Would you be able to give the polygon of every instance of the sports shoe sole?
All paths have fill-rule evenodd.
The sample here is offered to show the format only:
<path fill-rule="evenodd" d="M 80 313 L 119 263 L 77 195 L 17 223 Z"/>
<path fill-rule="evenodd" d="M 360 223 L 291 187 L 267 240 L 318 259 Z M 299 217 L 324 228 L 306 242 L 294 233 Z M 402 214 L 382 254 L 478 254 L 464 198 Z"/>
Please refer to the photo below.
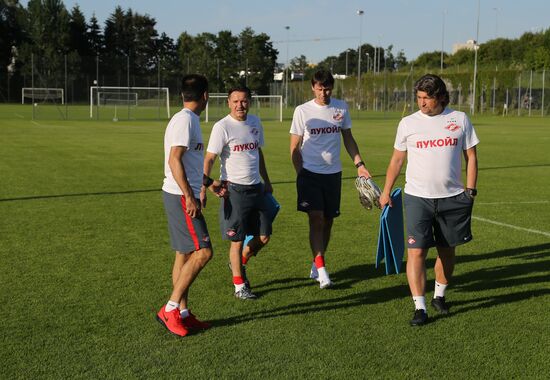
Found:
<path fill-rule="evenodd" d="M 333 286 L 333 283 L 331 281 L 323 283 L 318 280 L 316 281 L 319 281 L 320 285 L 320 289 L 325 289 L 329 288 Z"/>
<path fill-rule="evenodd" d="M 450 310 L 449 310 L 448 306 L 446 309 L 441 307 L 441 305 L 433 300 L 431 302 L 432 307 L 438 312 L 443 315 L 448 315 Z"/>
<path fill-rule="evenodd" d="M 156 319 L 170 334 L 171 334 L 178 337 L 182 338 L 186 336 L 189 332 L 185 335 L 180 335 L 175 333 L 170 330 L 162 319 L 157 314 Z"/>

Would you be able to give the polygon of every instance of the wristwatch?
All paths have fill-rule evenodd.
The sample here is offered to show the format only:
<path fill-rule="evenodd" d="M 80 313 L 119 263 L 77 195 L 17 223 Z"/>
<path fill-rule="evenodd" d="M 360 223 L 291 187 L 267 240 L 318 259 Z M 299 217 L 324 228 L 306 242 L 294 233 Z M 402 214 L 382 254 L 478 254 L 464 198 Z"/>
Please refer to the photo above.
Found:
<path fill-rule="evenodd" d="M 360 161 L 356 163 L 355 166 L 357 168 L 362 167 L 360 166 L 365 166 L 365 163 L 362 161 Z"/>
<path fill-rule="evenodd" d="M 475 198 L 473 197 L 477 196 L 477 189 L 475 188 L 466 188 L 466 191 L 468 195 L 472 198 Z"/>
<path fill-rule="evenodd" d="M 207 177 L 204 173 L 202 182 L 204 186 L 208 188 L 209 187 L 213 184 L 214 180 L 208 176 Z"/>

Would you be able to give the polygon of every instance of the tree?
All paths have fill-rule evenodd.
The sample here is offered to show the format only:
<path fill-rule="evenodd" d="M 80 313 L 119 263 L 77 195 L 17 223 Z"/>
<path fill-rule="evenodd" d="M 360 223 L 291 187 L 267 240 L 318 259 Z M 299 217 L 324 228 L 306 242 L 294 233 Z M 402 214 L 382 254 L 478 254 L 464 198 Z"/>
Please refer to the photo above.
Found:
<path fill-rule="evenodd" d="M 18 79 L 18 69 L 21 65 L 18 61 L 18 49 L 26 37 L 23 23 L 25 15 L 25 9 L 16 1 L 0 1 L 0 84 L 9 83 L 6 92 L 0 91 L 0 98 L 7 100 L 12 98 L 10 94 L 15 86 L 10 87 L 10 83 L 14 75 Z"/>
<path fill-rule="evenodd" d="M 25 28 L 28 33 L 28 38 L 22 45 L 20 52 L 21 59 L 23 63 L 22 72 L 30 74 L 31 70 L 32 54 L 34 54 L 35 76 L 35 87 L 60 87 L 64 81 L 63 75 L 64 73 L 64 55 L 68 52 L 69 36 L 69 14 L 61 0 L 49 0 L 45 1 L 37 0 L 29 0 L 27 7 L 27 17 L 25 21 Z"/>
<path fill-rule="evenodd" d="M 308 66 L 308 64 L 307 59 L 305 55 L 300 55 L 300 56 L 292 58 L 290 61 L 290 66 L 291 70 L 304 73 Z"/>
<path fill-rule="evenodd" d="M 264 33 L 256 35 L 254 31 L 248 26 L 239 34 L 239 42 L 241 57 L 240 67 L 245 71 L 245 76 L 240 78 L 241 83 L 247 83 L 250 88 L 260 94 L 269 94 L 269 85 L 272 81 L 278 52 L 274 48 L 269 36 Z"/>
<path fill-rule="evenodd" d="M 162 83 L 164 77 L 170 79 L 175 79 L 179 76 L 180 72 L 180 66 L 179 61 L 177 55 L 176 45 L 174 43 L 173 39 L 168 36 L 163 32 L 159 38 L 155 42 L 157 56 L 160 61 L 161 76 L 161 82 L 160 86 L 165 87 Z"/>
<path fill-rule="evenodd" d="M 99 55 L 103 51 L 104 47 L 104 40 L 102 32 L 97 19 L 94 12 L 87 26 L 87 37 L 90 50 L 93 55 Z"/>
<path fill-rule="evenodd" d="M 417 57 L 417 58 L 414 62 L 414 66 L 419 68 L 434 69 L 439 69 L 441 66 L 441 51 L 434 51 L 432 52 L 423 53 Z M 448 57 L 449 57 L 447 53 L 443 53 L 444 62 L 445 68 L 448 62 Z"/>
<path fill-rule="evenodd" d="M 213 81 L 214 87 L 216 92 L 224 92 L 235 83 L 237 75 L 236 74 L 239 70 L 238 66 L 240 53 L 239 50 L 239 40 L 238 36 L 234 36 L 231 31 L 224 30 L 219 32 L 216 38 L 216 46 L 214 54 L 216 61 L 216 70 L 215 81 Z"/>
<path fill-rule="evenodd" d="M 69 16 L 69 34 L 68 49 L 77 52 L 79 56 L 84 57 L 89 56 L 91 52 L 90 46 L 87 33 L 87 26 L 85 18 L 78 5 L 75 5 L 72 10 Z"/>
<path fill-rule="evenodd" d="M 397 54 L 395 61 L 396 70 L 398 70 L 408 65 L 407 59 L 403 50 L 402 48 Z"/>

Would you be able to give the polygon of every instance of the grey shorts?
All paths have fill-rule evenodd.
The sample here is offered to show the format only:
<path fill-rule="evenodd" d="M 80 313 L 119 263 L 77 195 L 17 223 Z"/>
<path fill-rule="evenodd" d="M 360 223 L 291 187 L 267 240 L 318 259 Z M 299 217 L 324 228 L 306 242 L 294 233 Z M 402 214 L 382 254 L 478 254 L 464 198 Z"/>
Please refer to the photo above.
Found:
<path fill-rule="evenodd" d="M 227 183 L 227 189 L 229 194 L 227 198 L 223 198 L 220 207 L 219 217 L 220 219 L 220 227 L 223 239 L 233 241 L 244 241 L 247 235 L 259 236 L 257 235 L 270 236 L 272 232 L 272 211 L 264 195 L 264 187 L 262 183 L 255 185 L 242 185 L 231 183 Z"/>
<path fill-rule="evenodd" d="M 433 199 L 417 197 L 405 193 L 404 198 L 404 204 L 406 217 L 407 235 L 407 248 L 429 248 L 434 246 L 447 247 L 454 247 L 468 242 L 472 240 L 471 225 L 471 219 L 473 204 L 473 200 L 464 192 L 453 197 Z"/>
<path fill-rule="evenodd" d="M 342 172 L 331 174 L 320 174 L 312 172 L 306 169 L 302 169 L 299 173 L 296 180 L 297 194 L 297 210 L 305 212 L 314 211 L 323 211 L 325 216 L 329 218 L 334 218 L 340 215 L 341 187 L 341 180 Z"/>
<path fill-rule="evenodd" d="M 190 253 L 205 248 L 211 248 L 211 243 L 206 223 L 203 214 L 193 219 L 185 212 L 186 208 L 185 196 L 172 194 L 163 191 L 163 199 L 165 210 L 167 217 L 171 243 L 173 249 L 182 253 Z"/>

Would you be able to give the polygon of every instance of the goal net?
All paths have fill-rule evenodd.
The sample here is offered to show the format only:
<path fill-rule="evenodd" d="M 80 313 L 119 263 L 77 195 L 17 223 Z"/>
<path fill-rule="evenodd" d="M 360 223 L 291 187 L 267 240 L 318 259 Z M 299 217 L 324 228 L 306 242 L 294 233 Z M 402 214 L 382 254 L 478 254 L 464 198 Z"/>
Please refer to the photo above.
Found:
<path fill-rule="evenodd" d="M 249 109 L 249 113 L 256 115 L 263 120 L 276 120 L 282 122 L 283 101 L 281 95 L 252 95 L 251 103 Z M 209 101 L 205 113 L 205 120 L 206 122 L 219 120 L 227 115 L 229 111 L 227 100 L 227 94 L 209 94 Z"/>
<path fill-rule="evenodd" d="M 22 96 L 21 100 L 22 104 L 29 103 L 59 103 L 64 104 L 64 90 L 61 88 L 35 88 L 24 87 L 22 90 Z"/>
<path fill-rule="evenodd" d="M 90 86 L 90 118 L 113 119 L 113 120 L 124 119 L 139 119 L 170 118 L 169 91 L 168 87 L 129 87 L 107 86 Z"/>

